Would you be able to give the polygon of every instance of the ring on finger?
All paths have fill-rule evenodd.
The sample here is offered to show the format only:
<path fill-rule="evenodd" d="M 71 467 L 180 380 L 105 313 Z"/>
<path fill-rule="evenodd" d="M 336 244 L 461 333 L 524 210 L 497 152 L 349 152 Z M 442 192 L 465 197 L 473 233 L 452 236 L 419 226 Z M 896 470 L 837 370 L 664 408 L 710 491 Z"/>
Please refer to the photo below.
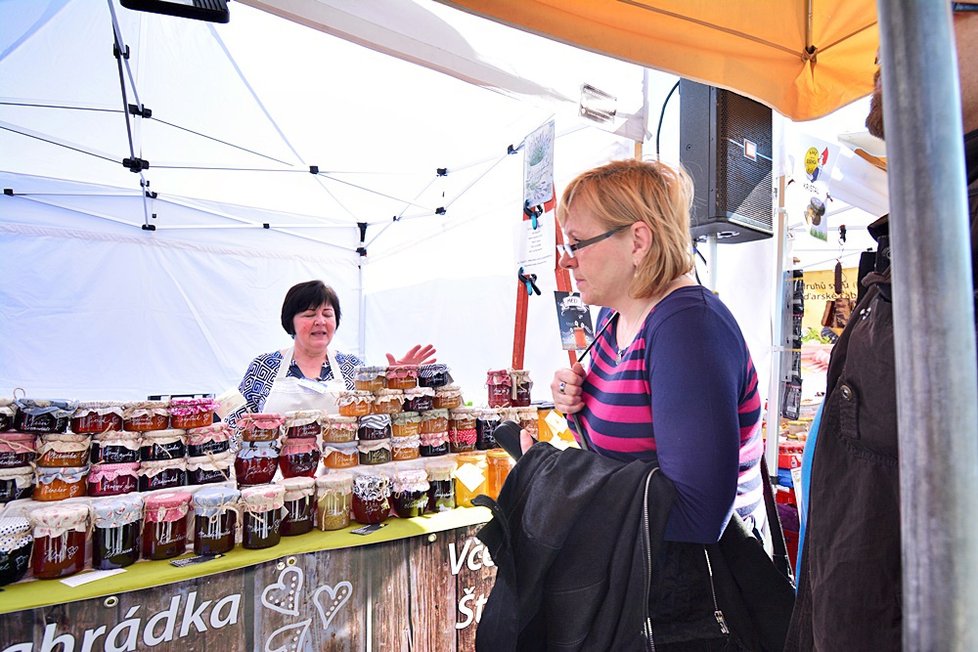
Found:
<path fill-rule="evenodd" d="M 559 393 L 564 394 L 565 394 L 566 383 L 564 381 L 560 381 L 558 388 Z"/>

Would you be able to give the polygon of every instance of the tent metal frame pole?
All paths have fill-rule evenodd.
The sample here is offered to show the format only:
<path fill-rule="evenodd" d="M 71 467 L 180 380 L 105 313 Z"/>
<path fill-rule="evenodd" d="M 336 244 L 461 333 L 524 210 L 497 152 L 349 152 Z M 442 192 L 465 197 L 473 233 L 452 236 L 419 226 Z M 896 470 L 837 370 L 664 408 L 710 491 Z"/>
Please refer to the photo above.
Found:
<path fill-rule="evenodd" d="M 949 5 L 939 0 L 900 3 L 878 0 L 889 176 L 895 367 L 898 417 L 903 596 L 904 650 L 978 650 L 978 627 L 973 623 L 978 607 L 978 519 L 978 394 L 973 293 L 959 86 Z M 968 65 L 969 52 L 962 52 L 963 65 Z"/>
<path fill-rule="evenodd" d="M 776 206 L 771 206 L 774 213 L 774 282 L 771 295 L 773 303 L 771 307 L 771 331 L 770 380 L 767 399 L 765 455 L 769 469 L 774 469 L 776 474 L 780 434 L 780 423 L 782 403 L 781 396 L 783 361 L 786 352 L 784 326 L 785 294 L 785 256 L 787 232 L 787 216 L 784 206 L 785 178 L 782 174 L 778 179 Z M 772 485 L 777 485 L 777 475 L 767 478 Z"/>

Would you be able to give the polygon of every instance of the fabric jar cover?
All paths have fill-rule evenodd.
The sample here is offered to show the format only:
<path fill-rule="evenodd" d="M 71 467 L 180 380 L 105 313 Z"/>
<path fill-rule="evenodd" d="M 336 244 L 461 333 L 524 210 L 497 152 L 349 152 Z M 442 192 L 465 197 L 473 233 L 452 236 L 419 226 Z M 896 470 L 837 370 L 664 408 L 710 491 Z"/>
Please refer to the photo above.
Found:
<path fill-rule="evenodd" d="M 374 392 L 372 408 L 373 413 L 390 414 L 402 411 L 404 399 L 404 390 L 394 389 L 382 389 Z"/>
<path fill-rule="evenodd" d="M 391 446 L 393 451 L 408 449 L 417 449 L 420 445 L 420 435 L 412 435 L 414 436 L 402 437 L 395 437 L 391 439 Z"/>
<path fill-rule="evenodd" d="M 334 470 L 314 479 L 317 490 L 351 490 L 353 483 L 353 473 L 338 470 Z"/>
<path fill-rule="evenodd" d="M 426 430 L 431 431 L 438 431 L 447 430 L 448 426 L 449 410 L 442 408 L 424 411 L 420 413 L 421 421 L 421 428 L 422 432 Z M 425 426 L 426 422 L 430 425 Z"/>
<path fill-rule="evenodd" d="M 32 433 L 23 433 L 15 431 L 9 431 L 5 432 L 0 432 L 0 453 L 11 453 L 16 454 L 31 453 L 35 453 L 36 449 L 36 435 Z"/>
<path fill-rule="evenodd" d="M 285 487 L 280 484 L 269 484 L 246 487 L 241 490 L 241 500 L 242 508 L 246 511 L 256 513 L 262 513 L 283 508 L 284 504 Z"/>
<path fill-rule="evenodd" d="M 283 500 L 286 502 L 300 500 L 305 497 L 313 495 L 316 484 L 316 479 L 309 477 L 294 477 L 290 478 L 284 478 L 277 481 L 284 489 Z"/>
<path fill-rule="evenodd" d="M 89 483 L 100 482 L 103 480 L 111 481 L 122 475 L 130 475 L 134 477 L 138 476 L 141 466 L 138 462 L 136 463 L 96 464 L 91 466 L 88 475 L 88 479 Z"/>
<path fill-rule="evenodd" d="M 39 466 L 51 467 L 64 466 L 80 466 L 86 463 L 91 443 L 91 437 L 86 434 L 62 433 L 47 433 L 39 435 L 39 444 L 37 448 L 37 458 L 34 462 Z"/>
<path fill-rule="evenodd" d="M 56 538 L 70 531 L 81 532 L 88 532 L 90 523 L 90 506 L 83 503 L 63 503 L 35 509 L 31 514 L 34 525 L 34 538 L 45 537 Z"/>
<path fill-rule="evenodd" d="M 143 518 L 144 501 L 142 496 L 137 493 L 125 494 L 125 495 L 94 499 L 91 504 L 93 514 L 94 526 L 98 528 L 116 528 L 139 521 Z"/>
<path fill-rule="evenodd" d="M 424 465 L 429 481 L 440 481 L 451 480 L 457 463 L 451 458 L 439 458 L 427 461 Z"/>
<path fill-rule="evenodd" d="M 487 371 L 487 386 L 502 385 L 508 387 L 512 386 L 513 382 L 512 378 L 508 369 L 500 369 L 496 370 L 491 370 Z"/>
<path fill-rule="evenodd" d="M 0 397 L 0 432 L 8 429 L 12 426 L 17 408 L 12 398 Z"/>
<path fill-rule="evenodd" d="M 187 468 L 187 462 L 185 458 L 173 458 L 175 459 L 142 462 L 138 470 L 139 475 L 151 478 L 161 473 L 169 470 L 176 469 L 185 471 Z"/>
<path fill-rule="evenodd" d="M 454 382 L 447 365 L 439 363 L 420 365 L 418 376 L 419 378 L 419 384 L 426 387 L 440 387 Z"/>
<path fill-rule="evenodd" d="M 358 442 L 354 441 L 349 442 L 323 444 L 322 449 L 324 458 L 334 452 L 340 455 L 345 456 L 356 454 L 358 450 Z"/>
<path fill-rule="evenodd" d="M 74 467 L 38 467 L 36 470 L 37 483 L 41 485 L 47 485 L 57 480 L 61 481 L 68 484 L 73 484 L 84 480 L 89 470 L 89 465 Z"/>
<path fill-rule="evenodd" d="M 184 518 L 187 514 L 191 499 L 191 494 L 183 491 L 167 491 L 146 495 L 144 505 L 144 519 L 149 522 L 171 522 Z"/>
<path fill-rule="evenodd" d="M 314 437 L 320 435 L 322 430 L 321 419 L 323 413 L 319 410 L 299 410 L 301 411 L 286 412 L 284 416 L 284 422 L 283 429 L 286 435 L 292 437 Z"/>
<path fill-rule="evenodd" d="M 222 422 L 198 428 L 193 428 L 186 431 L 186 443 L 191 446 L 200 446 L 209 442 L 226 441 L 230 439 L 231 435 L 231 430 L 227 424 Z"/>
<path fill-rule="evenodd" d="M 31 416 L 51 415 L 56 419 L 67 419 L 73 414 L 77 406 L 77 402 L 63 399 L 39 399 L 19 398 L 14 401 L 18 411 Z"/>
<path fill-rule="evenodd" d="M 374 451 L 385 450 L 390 451 L 391 447 L 391 438 L 372 441 L 360 441 L 357 446 L 359 452 L 368 455 Z"/>
<path fill-rule="evenodd" d="M 101 433 L 97 433 L 92 436 L 92 441 L 100 443 L 107 446 L 121 446 L 133 450 L 137 450 L 140 446 L 140 438 L 143 433 L 115 430 L 110 430 Z"/>
<path fill-rule="evenodd" d="M 322 438 L 323 442 L 330 442 L 337 443 L 355 441 L 358 427 L 358 417 L 352 416 L 328 415 L 324 415 L 322 419 L 323 429 Z"/>
<path fill-rule="evenodd" d="M 23 489 L 30 486 L 34 483 L 35 475 L 34 467 L 29 465 L 9 468 L 0 468 L 0 482 L 4 482 L 13 480 L 17 489 Z"/>
<path fill-rule="evenodd" d="M 398 432 L 404 429 L 412 427 L 416 431 L 421 419 L 420 413 L 411 411 L 406 411 L 391 416 L 392 426 L 398 426 L 392 434 L 396 437 Z"/>
<path fill-rule="evenodd" d="M 411 492 L 426 491 L 430 488 L 427 472 L 423 469 L 404 469 L 396 472 L 392 480 L 392 490 L 395 492 Z"/>
<path fill-rule="evenodd" d="M 361 366 L 354 369 L 354 381 L 356 385 L 372 385 L 386 386 L 386 372 L 387 368 L 383 366 Z"/>
<path fill-rule="evenodd" d="M 417 381 L 420 369 L 418 365 L 413 365 L 406 364 L 402 365 L 392 365 L 387 368 L 386 375 L 389 386 L 394 387 L 400 382 L 409 381 Z"/>
<path fill-rule="evenodd" d="M 419 435 L 420 445 L 437 448 L 449 442 L 449 438 L 447 430 L 442 432 L 430 433 L 422 433 Z"/>
<path fill-rule="evenodd" d="M 217 409 L 218 405 L 217 401 L 212 398 L 173 398 L 169 404 L 169 409 L 171 417 L 191 417 L 207 413 L 212 414 Z"/>
<path fill-rule="evenodd" d="M 203 470 L 206 471 L 227 471 L 234 461 L 235 455 L 234 451 L 226 451 L 222 453 L 186 458 L 186 470 L 191 471 Z"/>
<path fill-rule="evenodd" d="M 447 385 L 435 389 L 435 398 L 439 400 L 454 399 L 461 399 L 462 395 L 461 389 L 456 385 Z"/>
<path fill-rule="evenodd" d="M 418 386 L 420 387 L 402 390 L 404 399 L 406 401 L 420 397 L 434 397 L 436 388 L 423 386 Z"/>
<path fill-rule="evenodd" d="M 22 517 L 5 517 L 0 519 L 0 553 L 8 554 L 20 549 L 32 541 L 33 537 L 31 530 L 31 524 L 28 518 Z"/>
<path fill-rule="evenodd" d="M 371 414 L 360 417 L 357 433 L 358 438 L 362 441 L 366 441 L 389 438 L 391 435 L 391 416 L 387 414 Z"/>
<path fill-rule="evenodd" d="M 92 414 L 103 416 L 113 414 L 122 417 L 124 409 L 124 403 L 117 401 L 92 401 L 88 402 L 79 402 L 76 406 L 73 417 L 83 417 Z"/>
<path fill-rule="evenodd" d="M 151 446 L 155 444 L 164 445 L 179 442 L 186 443 L 187 430 L 181 429 L 165 429 L 161 430 L 154 430 L 143 432 L 141 446 Z"/>
<path fill-rule="evenodd" d="M 361 391 L 345 391 L 338 394 L 337 403 L 339 406 L 360 405 L 365 404 L 368 406 L 372 404 L 373 400 L 373 395 L 371 392 Z"/>
<path fill-rule="evenodd" d="M 219 517 L 229 510 L 238 508 L 241 492 L 235 488 L 224 486 L 213 486 L 202 488 L 193 494 L 192 502 L 195 515 L 211 518 Z"/>
<path fill-rule="evenodd" d="M 285 416 L 278 413 L 245 413 L 238 419 L 237 424 L 241 429 L 248 431 L 256 429 L 263 430 L 277 430 L 281 428 L 285 421 Z"/>
<path fill-rule="evenodd" d="M 391 490 L 390 478 L 385 474 L 377 472 L 378 473 L 371 473 L 357 474 L 353 479 L 353 494 L 366 501 L 379 501 L 389 497 Z"/>
<path fill-rule="evenodd" d="M 123 420 L 123 403 L 116 401 L 93 401 L 79 403 L 71 417 L 71 428 L 73 432 L 94 433 L 121 428 Z"/>
<path fill-rule="evenodd" d="M 124 419 L 129 419 L 152 416 L 170 416 L 169 407 L 170 401 L 139 401 L 137 402 L 128 402 L 123 404 L 123 415 Z"/>

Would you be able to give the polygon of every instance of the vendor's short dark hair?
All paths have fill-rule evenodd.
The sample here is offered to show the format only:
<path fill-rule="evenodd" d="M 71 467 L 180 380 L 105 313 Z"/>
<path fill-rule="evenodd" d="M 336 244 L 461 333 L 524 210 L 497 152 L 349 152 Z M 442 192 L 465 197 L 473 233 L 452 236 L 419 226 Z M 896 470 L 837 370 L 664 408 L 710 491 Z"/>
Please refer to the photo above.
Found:
<path fill-rule="evenodd" d="M 297 284 L 289 289 L 283 302 L 281 314 L 281 323 L 286 332 L 290 335 L 295 336 L 293 321 L 295 315 L 306 310 L 315 309 L 328 302 L 334 310 L 337 328 L 340 324 L 341 314 L 340 304 L 336 292 L 329 286 L 318 279 Z"/>

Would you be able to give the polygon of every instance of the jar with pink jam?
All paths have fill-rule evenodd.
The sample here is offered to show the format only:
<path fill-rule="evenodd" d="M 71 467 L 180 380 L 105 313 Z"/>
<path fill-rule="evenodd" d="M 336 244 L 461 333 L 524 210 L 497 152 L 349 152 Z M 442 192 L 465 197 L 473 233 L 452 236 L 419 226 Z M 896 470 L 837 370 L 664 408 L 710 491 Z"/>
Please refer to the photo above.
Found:
<path fill-rule="evenodd" d="M 234 464 L 236 480 L 239 487 L 264 484 L 271 482 L 278 467 L 279 446 L 277 442 L 265 441 L 254 442 L 245 441 L 237 452 Z"/>
<path fill-rule="evenodd" d="M 454 453 L 466 452 L 475 450 L 477 441 L 476 420 L 476 409 L 468 407 L 460 407 L 450 411 L 448 422 L 448 431 L 450 451 Z"/>
<path fill-rule="evenodd" d="M 77 433 L 95 434 L 107 431 L 117 431 L 122 429 L 123 423 L 123 402 L 97 401 L 95 402 L 82 402 L 78 404 L 70 420 L 70 428 L 72 432 Z"/>
<path fill-rule="evenodd" d="M 512 403 L 512 380 L 508 369 L 488 370 L 486 384 L 488 392 L 488 406 L 494 408 L 509 407 Z"/>
<path fill-rule="evenodd" d="M 121 495 L 138 491 L 140 463 L 123 463 L 121 464 L 96 464 L 91 466 L 87 478 L 87 495 L 96 497 Z"/>
<path fill-rule="evenodd" d="M 209 455 L 218 455 L 229 451 L 230 447 L 231 430 L 227 424 L 220 422 L 205 427 L 191 429 L 186 432 L 186 442 L 187 448 L 186 453 L 188 457 L 199 457 Z"/>
<path fill-rule="evenodd" d="M 321 436 L 322 430 L 321 418 L 322 414 L 320 410 L 302 410 L 304 411 L 286 412 L 283 430 L 284 436 L 288 439 L 311 438 L 315 439 Z"/>
<path fill-rule="evenodd" d="M 392 365 L 387 368 L 386 376 L 387 378 L 387 389 L 406 390 L 415 388 L 418 384 L 419 365 Z"/>
<path fill-rule="evenodd" d="M 321 456 L 319 445 L 315 438 L 304 438 L 295 439 L 289 438 L 284 441 L 279 456 L 279 467 L 284 478 L 303 477 L 311 478 L 315 476 Z"/>
<path fill-rule="evenodd" d="M 436 363 L 422 365 L 419 369 L 419 386 L 433 388 L 443 387 L 452 383 L 453 379 L 447 365 Z"/>
<path fill-rule="evenodd" d="M 93 435 L 89 455 L 89 461 L 93 464 L 107 464 L 132 463 L 140 461 L 140 450 L 141 442 L 140 433 L 121 431 L 107 431 Z"/>
<path fill-rule="evenodd" d="M 277 413 L 245 413 L 238 419 L 237 426 L 241 432 L 242 440 L 248 442 L 264 442 L 277 440 L 281 433 L 281 429 L 285 421 L 284 415 Z"/>
<path fill-rule="evenodd" d="M 143 432 L 155 430 L 163 430 L 169 428 L 170 424 L 169 401 L 140 401 L 123 403 L 123 430 L 130 432 Z"/>
<path fill-rule="evenodd" d="M 214 423 L 216 410 L 218 406 L 217 401 L 212 398 L 173 398 L 169 405 L 171 427 L 185 430 L 204 427 Z"/>
<path fill-rule="evenodd" d="M 32 560 L 31 566 L 34 577 L 38 579 L 55 579 L 75 574 L 84 568 L 86 556 L 86 542 L 91 523 L 89 505 L 81 503 L 48 506 L 33 510 L 31 516 L 34 526 Z"/>
<path fill-rule="evenodd" d="M 0 469 L 7 468 L 13 468 L 31 464 L 36 460 L 36 435 L 29 433 L 22 433 L 14 431 L 0 432 Z"/>
<path fill-rule="evenodd" d="M 83 466 L 88 463 L 91 436 L 86 434 L 62 433 L 47 433 L 38 436 L 37 458 L 35 462 L 37 466 L 50 467 L 72 467 Z"/>
<path fill-rule="evenodd" d="M 358 442 L 352 440 L 351 442 L 322 444 L 324 466 L 330 469 L 342 469 L 355 467 L 359 465 L 359 457 Z"/>
<path fill-rule="evenodd" d="M 185 553 L 188 541 L 188 515 L 192 497 L 190 493 L 181 491 L 159 492 L 145 497 L 144 503 L 142 544 L 142 555 L 144 559 L 153 560 L 169 559 Z"/>
<path fill-rule="evenodd" d="M 35 472 L 32 464 L 19 467 L 0 468 L 0 506 L 12 501 L 30 497 L 33 493 L 35 481 Z"/>
<path fill-rule="evenodd" d="M 392 434 L 394 438 L 417 436 L 420 431 L 420 424 L 421 418 L 419 412 L 402 412 L 391 416 Z"/>
<path fill-rule="evenodd" d="M 184 487 L 187 483 L 186 458 L 141 462 L 139 469 L 139 491 L 143 492 Z"/>
<path fill-rule="evenodd" d="M 33 500 L 42 502 L 59 501 L 86 495 L 87 490 L 86 477 L 90 467 L 86 465 L 78 467 L 36 467 L 36 482 L 32 495 Z"/>
<path fill-rule="evenodd" d="M 355 391 L 340 392 L 337 398 L 338 411 L 341 416 L 353 416 L 358 417 L 370 414 L 373 400 L 373 394 L 369 392 Z"/>
<path fill-rule="evenodd" d="M 514 407 L 526 407 L 530 405 L 531 401 L 531 391 L 533 383 L 530 379 L 530 372 L 526 370 L 509 369 L 512 384 L 511 393 L 511 405 Z"/>
<path fill-rule="evenodd" d="M 433 404 L 435 409 L 455 409 L 461 407 L 463 402 L 461 390 L 457 385 L 449 385 L 440 388 L 436 388 Z"/>
<path fill-rule="evenodd" d="M 232 478 L 231 468 L 235 459 L 235 453 L 229 450 L 220 453 L 187 458 L 187 484 L 191 486 L 205 485 L 226 482 Z"/>
<path fill-rule="evenodd" d="M 77 402 L 59 399 L 41 399 L 19 398 L 15 400 L 16 410 L 13 423 L 14 429 L 21 432 L 38 434 L 47 433 L 63 433 L 67 431 L 70 422 L 70 418 L 76 408 Z"/>
<path fill-rule="evenodd" d="M 140 461 L 145 462 L 153 462 L 183 458 L 187 455 L 186 440 L 186 430 L 172 428 L 170 429 L 147 431 L 142 433 L 140 445 Z"/>
<path fill-rule="evenodd" d="M 347 417 L 336 415 L 324 415 L 322 420 L 323 426 L 322 443 L 342 443 L 355 441 L 357 437 L 357 432 L 359 425 L 359 417 Z"/>
<path fill-rule="evenodd" d="M 289 477 L 276 481 L 285 488 L 283 500 L 284 514 L 280 529 L 282 536 L 293 536 L 307 533 L 313 529 L 314 517 L 316 512 L 314 504 L 315 480 L 311 477 Z"/>
<path fill-rule="evenodd" d="M 403 410 L 406 412 L 422 412 L 428 410 L 434 409 L 434 401 L 435 389 L 430 387 L 419 387 L 411 390 L 404 390 L 404 397 Z"/>
<path fill-rule="evenodd" d="M 361 366 L 354 369 L 354 385 L 355 389 L 360 391 L 375 392 L 386 388 L 386 367 L 378 366 Z"/>

